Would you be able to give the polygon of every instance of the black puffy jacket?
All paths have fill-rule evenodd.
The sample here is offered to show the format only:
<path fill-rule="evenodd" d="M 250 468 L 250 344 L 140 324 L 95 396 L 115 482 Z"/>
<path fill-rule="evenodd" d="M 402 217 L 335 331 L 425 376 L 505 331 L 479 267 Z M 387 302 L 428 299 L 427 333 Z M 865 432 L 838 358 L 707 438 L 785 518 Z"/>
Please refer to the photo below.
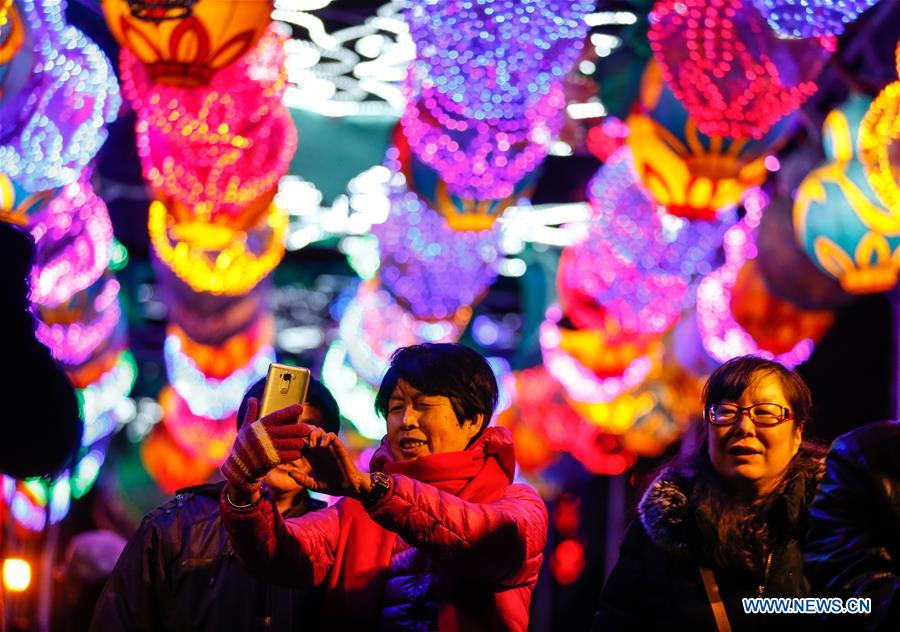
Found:
<path fill-rule="evenodd" d="M 810 531 L 806 553 L 806 562 L 809 576 L 817 592 L 825 596 L 852 597 L 869 597 L 872 601 L 872 613 L 853 622 L 843 616 L 834 618 L 860 629 L 900 631 L 900 421 L 885 421 L 866 425 L 840 437 L 834 442 L 826 460 L 826 472 L 811 508 Z"/>
<path fill-rule="evenodd" d="M 219 631 L 224 630 L 298 630 L 316 628 L 317 601 L 312 589 L 302 590 L 268 584 L 252 575 L 235 556 L 221 520 L 219 501 L 224 483 L 190 487 L 179 491 L 173 499 L 147 515 L 136 534 L 130 539 L 104 588 L 95 611 L 91 631 L 133 630 L 138 631 L 163 630 L 170 632 L 189 630 Z M 303 495 L 285 516 L 294 517 L 326 505 Z"/>
<path fill-rule="evenodd" d="M 692 492 L 695 481 L 691 472 L 670 468 L 663 471 L 648 488 L 638 507 L 639 517 L 627 527 L 617 562 L 602 590 L 594 630 L 601 632 L 624 630 L 687 630 L 715 632 L 717 627 L 700 573 L 701 562 L 704 558 Z M 711 568 L 723 599 L 731 627 L 733 631 L 788 628 L 817 623 L 804 615 L 775 616 L 744 614 L 742 599 L 756 597 L 804 597 L 809 595 L 809 586 L 804 574 L 801 546 L 806 531 L 808 511 L 822 467 L 820 459 L 802 448 L 788 473 L 784 490 L 771 504 L 766 517 L 773 535 L 771 563 L 768 572 L 755 576 L 748 571 L 721 567 L 706 559 L 702 564 Z"/>

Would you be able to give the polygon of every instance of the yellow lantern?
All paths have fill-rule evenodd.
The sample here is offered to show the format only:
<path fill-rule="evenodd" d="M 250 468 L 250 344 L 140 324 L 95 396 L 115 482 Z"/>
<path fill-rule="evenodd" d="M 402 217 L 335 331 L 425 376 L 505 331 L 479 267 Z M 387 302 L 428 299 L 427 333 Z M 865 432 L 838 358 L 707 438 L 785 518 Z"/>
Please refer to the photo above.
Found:
<path fill-rule="evenodd" d="M 205 84 L 220 69 L 230 64 L 254 47 L 269 22 L 273 4 L 271 0 L 102 0 L 102 7 L 109 27 L 119 44 L 131 50 L 147 67 L 153 80 L 161 84 L 190 87 Z"/>
<path fill-rule="evenodd" d="M 252 289 L 276 267 L 284 253 L 284 242 L 289 224 L 287 214 L 273 203 L 262 208 L 262 212 L 244 218 L 246 227 L 229 225 L 196 217 L 180 203 L 170 200 L 165 203 L 158 200 L 150 204 L 148 223 L 151 244 L 160 260 L 195 291 L 234 296 L 244 294 Z"/>
<path fill-rule="evenodd" d="M 864 165 L 869 182 L 882 201 L 892 212 L 900 214 L 900 80 L 886 86 L 875 99 L 861 122 L 858 141 L 861 161 Z M 896 49 L 898 73 L 900 73 L 900 44 Z"/>

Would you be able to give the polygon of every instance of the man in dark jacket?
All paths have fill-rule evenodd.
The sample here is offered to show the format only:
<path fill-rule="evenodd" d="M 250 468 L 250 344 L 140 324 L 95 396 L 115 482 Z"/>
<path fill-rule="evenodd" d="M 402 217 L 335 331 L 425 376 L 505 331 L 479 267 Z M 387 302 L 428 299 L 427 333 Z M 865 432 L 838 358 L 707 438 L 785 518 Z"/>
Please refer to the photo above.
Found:
<path fill-rule="evenodd" d="M 124 630 L 293 630 L 314 627 L 318 601 L 312 592 L 271 585 L 251 575 L 235 556 L 224 529 L 219 511 L 219 502 L 224 482 L 180 489 L 175 498 L 147 515 L 138 531 L 125 548 L 99 599 L 91 627 L 91 631 Z M 283 517 L 295 517 L 324 507 L 325 503 L 315 500 L 286 473 L 294 464 L 286 464 L 273 470 L 262 480 L 272 493 Z M 330 392 L 319 382 L 312 379 L 301 419 L 331 432 L 339 431 L 340 416 L 337 404 Z M 242 424 L 249 397 L 261 399 L 265 380 L 259 380 L 246 394 L 238 412 L 238 425 Z"/>
<path fill-rule="evenodd" d="M 900 421 L 885 421 L 866 425 L 840 437 L 833 444 L 826 460 L 826 473 L 819 486 L 810 514 L 810 531 L 805 554 L 807 572 L 818 594 L 843 598 L 866 597 L 871 598 L 872 613 L 853 622 L 845 615 L 836 616 L 837 623 L 851 625 L 856 629 L 883 630 L 900 630 Z"/>

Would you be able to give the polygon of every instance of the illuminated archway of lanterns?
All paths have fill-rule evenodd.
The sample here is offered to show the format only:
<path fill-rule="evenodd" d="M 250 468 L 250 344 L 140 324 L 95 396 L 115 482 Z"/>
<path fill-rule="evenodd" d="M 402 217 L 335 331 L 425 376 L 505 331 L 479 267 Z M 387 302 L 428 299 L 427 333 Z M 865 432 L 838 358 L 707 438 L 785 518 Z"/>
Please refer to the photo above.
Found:
<path fill-rule="evenodd" d="M 871 146 L 870 128 L 860 126 L 876 110 L 868 97 L 854 95 L 844 104 L 829 113 L 823 126 L 823 141 L 828 162 L 810 173 L 799 186 L 794 205 L 794 227 L 797 240 L 816 265 L 826 273 L 839 280 L 845 291 L 857 294 L 881 292 L 891 289 L 897 282 L 897 270 L 900 263 L 900 214 L 897 206 L 883 205 L 872 185 L 870 172 L 868 179 L 861 158 Z"/>
<path fill-rule="evenodd" d="M 273 202 L 279 179 L 285 174 L 298 144 L 296 130 L 281 99 L 286 86 L 284 35 L 270 20 L 271 0 L 186 2 L 173 4 L 104 0 L 103 7 L 111 31 L 122 46 L 120 62 L 124 91 L 137 115 L 135 130 L 143 174 L 156 196 L 149 209 L 148 223 L 154 263 L 169 316 L 164 352 L 169 383 L 160 396 L 164 426 L 155 430 L 141 456 L 151 473 L 163 477 L 168 488 L 202 481 L 226 456 L 236 433 L 235 415 L 245 390 L 274 362 L 274 325 L 263 309 L 271 272 L 283 257 L 288 215 Z M 157 450 L 169 455 L 174 449 L 207 465 L 200 467 L 160 468 Z"/>
<path fill-rule="evenodd" d="M 136 377 L 136 365 L 128 349 L 119 301 L 119 284 L 113 273 L 128 256 L 114 239 L 106 205 L 94 192 L 91 182 L 91 162 L 106 138 L 105 125 L 115 118 L 122 99 L 110 62 L 92 40 L 65 22 L 62 4 L 46 0 L 3 0 L 0 4 L 0 198 L 0 219 L 28 229 L 36 243 L 30 295 L 36 317 L 36 336 L 62 365 L 79 394 L 83 426 L 82 445 L 73 464 L 52 481 L 3 479 L 3 497 L 17 523 L 34 532 L 65 517 L 72 498 L 80 498 L 91 489 L 105 459 L 108 438 L 128 416 L 128 396 Z"/>

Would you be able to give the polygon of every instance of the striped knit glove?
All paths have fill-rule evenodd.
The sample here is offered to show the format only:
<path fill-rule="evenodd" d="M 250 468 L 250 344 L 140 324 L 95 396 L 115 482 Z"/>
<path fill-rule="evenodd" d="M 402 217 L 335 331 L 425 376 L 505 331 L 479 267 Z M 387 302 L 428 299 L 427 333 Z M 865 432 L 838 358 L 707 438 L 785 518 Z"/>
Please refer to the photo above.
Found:
<path fill-rule="evenodd" d="M 304 439 L 313 428 L 298 421 L 303 407 L 298 404 L 273 412 L 259 420 L 255 420 L 259 406 L 255 399 L 250 399 L 245 420 L 238 433 L 231 452 L 221 467 L 222 474 L 232 487 L 250 492 L 258 489 L 259 479 L 279 464 L 296 460 L 301 457 L 301 450 L 305 445 Z"/>

